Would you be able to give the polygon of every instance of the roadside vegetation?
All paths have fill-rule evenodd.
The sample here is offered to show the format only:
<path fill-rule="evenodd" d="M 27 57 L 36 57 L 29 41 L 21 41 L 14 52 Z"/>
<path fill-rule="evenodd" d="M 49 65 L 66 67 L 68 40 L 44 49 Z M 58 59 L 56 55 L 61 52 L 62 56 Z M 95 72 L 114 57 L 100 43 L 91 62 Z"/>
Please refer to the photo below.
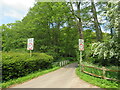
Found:
<path fill-rule="evenodd" d="M 117 88 L 119 88 L 120 82 L 112 81 L 107 80 L 99 78 L 86 74 L 82 72 L 81 72 L 79 68 L 76 69 L 76 74 L 77 74 L 79 78 L 89 83 L 99 87 L 102 88 L 113 88 L 113 89 L 110 90 L 114 90 L 114 87 L 116 89 L 120 90 Z M 91 71 L 90 69 L 89 71 Z M 94 70 L 93 72 L 95 72 Z"/>
<path fill-rule="evenodd" d="M 3 69 L 2 75 L 3 75 L 2 79 L 2 83 L 0 85 L 2 88 L 7 88 L 11 86 L 12 85 L 19 84 L 32 79 L 45 74 L 56 70 L 63 66 L 68 64 L 75 62 L 74 60 L 69 61 L 63 64 L 63 62 L 64 60 L 58 60 L 57 64 L 54 63 L 57 63 L 53 61 L 53 57 L 48 55 L 44 53 L 33 53 L 31 57 L 30 58 L 29 53 L 17 53 L 19 52 L 15 53 L 12 52 L 8 53 L 3 53 L 3 61 L 4 59 L 2 66 L 3 64 L 2 71 Z M 60 63 L 61 61 L 62 63 L 62 64 Z"/>
<path fill-rule="evenodd" d="M 53 57 L 45 54 L 46 53 L 33 53 L 32 57 L 30 57 L 28 53 L 15 53 L 9 52 L 11 53 L 3 53 L 2 58 L 3 59 L 2 63 L 3 67 L 2 66 L 3 73 L 2 71 L 3 76 L 2 79 L 3 77 L 3 82 L 6 81 L 11 80 L 9 79 L 13 79 L 27 75 L 31 73 L 40 70 L 38 71 L 50 68 L 52 68 Z"/>
<path fill-rule="evenodd" d="M 13 85 L 19 84 L 25 82 L 34 78 L 38 78 L 37 77 L 45 74 L 56 70 L 60 68 L 59 66 L 57 67 L 57 66 L 46 70 L 42 70 L 34 71 L 34 72 L 22 77 L 17 77 L 19 78 L 9 80 L 0 84 L 1 87 L 3 88 L 7 88 Z"/>
<path fill-rule="evenodd" d="M 20 83 L 24 81 L 28 80 L 29 75 L 33 78 L 34 76 L 39 75 L 45 71 L 43 70 L 49 70 L 47 72 L 54 70 L 58 68 L 52 63 L 66 60 L 73 61 L 78 61 L 79 63 L 80 51 L 78 50 L 79 46 L 78 43 L 78 39 L 84 39 L 84 49 L 82 57 L 83 58 L 83 62 L 87 62 L 88 64 L 93 66 L 96 65 L 99 67 L 103 66 L 109 68 L 115 69 L 119 69 L 120 65 L 120 28 L 119 17 L 120 5 L 120 1 L 113 3 L 109 2 L 95 2 L 92 0 L 89 2 L 36 2 L 33 6 L 22 20 L 19 20 L 14 23 L 2 24 L 0 27 L 0 34 L 2 37 L 2 47 L 0 48 L 0 52 L 2 49 L 2 59 L 3 79 L 2 84 L 3 82 L 3 87 L 7 87 L 17 82 Z M 109 81 L 96 78 L 92 76 L 79 72 L 77 68 L 77 73 L 82 75 L 82 79 L 86 80 L 91 84 L 97 82 L 98 86 L 105 88 L 114 88 L 118 87 L 118 83 L 113 81 Z M 34 38 L 34 50 L 32 50 L 32 55 L 30 58 L 29 52 L 30 52 L 27 48 L 27 42 L 28 38 Z M 113 77 L 119 80 L 118 73 L 114 73 L 110 74 L 108 71 L 108 77 Z M 102 73 L 91 69 L 86 68 L 86 70 L 91 72 L 94 71 L 97 75 Z M 87 80 L 87 77 L 90 79 Z"/>
<path fill-rule="evenodd" d="M 84 70 L 91 73 L 101 76 L 103 75 L 103 71 L 101 70 L 96 69 L 94 68 L 84 67 Z M 106 71 L 105 76 L 105 77 L 112 78 L 118 80 L 119 80 L 119 76 L 118 76 L 120 72 L 116 72 Z M 93 64 L 91 63 L 83 62 L 82 64 L 86 66 L 93 66 L 97 68 L 101 68 L 100 69 L 104 66 L 100 65 Z M 111 65 L 109 66 L 104 67 L 107 69 L 113 70 L 117 70 L 116 71 L 120 70 L 120 67 Z"/>

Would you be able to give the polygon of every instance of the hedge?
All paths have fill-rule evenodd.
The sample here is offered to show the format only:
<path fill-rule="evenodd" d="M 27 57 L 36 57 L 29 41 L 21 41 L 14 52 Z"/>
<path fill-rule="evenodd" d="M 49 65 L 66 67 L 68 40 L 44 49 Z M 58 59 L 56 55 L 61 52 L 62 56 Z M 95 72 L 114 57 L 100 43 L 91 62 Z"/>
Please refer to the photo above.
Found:
<path fill-rule="evenodd" d="M 31 58 L 29 55 L 29 53 L 2 53 L 2 71 L 3 69 L 2 74 L 3 82 L 6 81 L 11 80 L 9 79 L 13 79 L 24 76 L 35 71 L 45 69 L 52 67 L 53 57 L 48 55 L 44 53 L 33 53 Z"/>

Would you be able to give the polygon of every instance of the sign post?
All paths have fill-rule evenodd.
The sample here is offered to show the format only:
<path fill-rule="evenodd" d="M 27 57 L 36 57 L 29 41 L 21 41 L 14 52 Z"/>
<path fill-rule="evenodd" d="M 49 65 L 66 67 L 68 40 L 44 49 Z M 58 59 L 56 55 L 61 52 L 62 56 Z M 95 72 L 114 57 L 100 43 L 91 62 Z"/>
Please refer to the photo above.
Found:
<path fill-rule="evenodd" d="M 32 51 L 30 49 L 30 58 L 32 55 Z"/>
<path fill-rule="evenodd" d="M 27 44 L 27 50 L 30 50 L 30 58 L 32 56 L 32 52 L 34 44 L 34 38 L 29 38 Z"/>
<path fill-rule="evenodd" d="M 82 51 L 84 51 L 84 40 L 83 39 L 79 39 L 79 47 L 80 53 L 80 57 L 79 68 L 80 66 L 80 65 L 82 61 Z"/>

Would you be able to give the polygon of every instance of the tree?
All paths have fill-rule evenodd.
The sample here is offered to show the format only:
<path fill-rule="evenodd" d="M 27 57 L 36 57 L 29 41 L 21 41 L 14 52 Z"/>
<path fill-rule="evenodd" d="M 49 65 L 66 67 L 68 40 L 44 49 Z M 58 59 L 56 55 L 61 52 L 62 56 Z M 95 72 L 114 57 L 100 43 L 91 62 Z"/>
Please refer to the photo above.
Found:
<path fill-rule="evenodd" d="M 94 0 L 91 0 L 91 4 L 92 8 L 91 10 L 93 14 L 94 22 L 94 24 L 96 32 L 96 36 L 98 41 L 101 41 L 103 37 L 102 36 L 102 31 L 98 21 L 96 9 L 94 2 Z"/>
<path fill-rule="evenodd" d="M 83 39 L 83 33 L 82 20 L 80 14 L 80 6 L 81 2 L 77 2 L 73 3 L 75 4 L 77 8 L 76 12 L 73 8 L 73 6 L 71 2 L 70 3 L 71 11 L 77 23 L 78 30 L 80 37 L 80 39 Z"/>

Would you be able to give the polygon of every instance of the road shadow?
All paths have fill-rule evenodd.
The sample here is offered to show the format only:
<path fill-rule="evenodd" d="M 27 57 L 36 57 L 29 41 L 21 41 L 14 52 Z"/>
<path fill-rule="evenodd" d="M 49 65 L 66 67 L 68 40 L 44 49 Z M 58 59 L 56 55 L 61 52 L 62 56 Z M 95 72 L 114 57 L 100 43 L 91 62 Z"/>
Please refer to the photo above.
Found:
<path fill-rule="evenodd" d="M 71 63 L 73 64 L 69 64 L 63 67 L 64 68 L 77 68 L 78 67 L 78 63 Z"/>

